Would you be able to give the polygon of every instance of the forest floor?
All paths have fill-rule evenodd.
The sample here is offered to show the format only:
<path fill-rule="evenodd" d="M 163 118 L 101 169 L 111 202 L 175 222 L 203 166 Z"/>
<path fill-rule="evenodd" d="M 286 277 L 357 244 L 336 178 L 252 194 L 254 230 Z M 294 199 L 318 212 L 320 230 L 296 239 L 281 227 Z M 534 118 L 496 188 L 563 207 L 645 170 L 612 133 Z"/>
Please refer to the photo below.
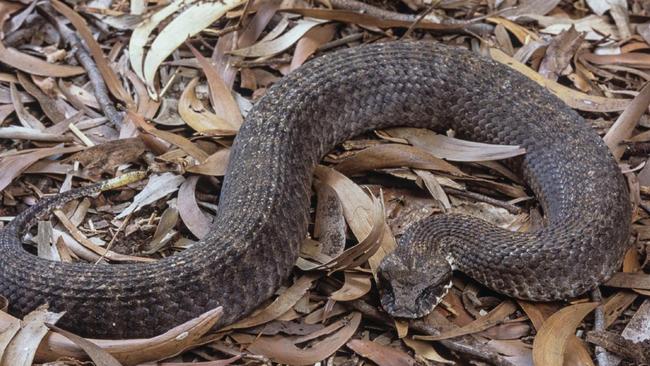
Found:
<path fill-rule="evenodd" d="M 543 224 L 543 214 L 529 188 L 501 160 L 522 154 L 518 147 L 476 144 L 427 131 L 404 128 L 376 131 L 342 143 L 324 159 L 316 174 L 310 231 L 290 280 L 260 310 L 226 331 L 211 330 L 221 311 L 217 308 L 156 338 L 90 341 L 50 325 L 62 316 L 40 307 L 21 321 L 8 313 L 9 300 L 0 296 L 0 365 L 130 365 L 145 364 L 206 366 L 280 363 L 294 365 L 396 365 L 487 364 L 517 366 L 633 365 L 650 364 L 650 278 L 648 261 L 650 244 L 650 71 L 650 3 L 638 0 L 518 0 L 375 0 L 369 3 L 347 0 L 308 2 L 300 0 L 147 1 L 1 1 L 0 6 L 0 226 L 43 197 L 109 178 L 132 176 L 124 173 L 147 170 L 149 174 L 109 192 L 68 203 L 26 236 L 24 248 L 47 260 L 114 264 L 163 258 L 191 248 L 207 232 L 219 202 L 219 193 L 232 142 L 247 113 L 273 83 L 315 57 L 361 44 L 422 38 L 468 49 L 512 67 L 549 90 L 582 115 L 604 139 L 626 176 L 634 208 L 631 243 L 620 272 L 597 290 L 569 301 L 542 303 L 521 301 L 495 293 L 461 273 L 454 273 L 453 287 L 430 315 L 410 322 L 392 319 L 380 306 L 375 276 L 377 264 L 411 223 L 435 214 L 450 212 L 476 216 L 510 230 L 529 231 Z"/>

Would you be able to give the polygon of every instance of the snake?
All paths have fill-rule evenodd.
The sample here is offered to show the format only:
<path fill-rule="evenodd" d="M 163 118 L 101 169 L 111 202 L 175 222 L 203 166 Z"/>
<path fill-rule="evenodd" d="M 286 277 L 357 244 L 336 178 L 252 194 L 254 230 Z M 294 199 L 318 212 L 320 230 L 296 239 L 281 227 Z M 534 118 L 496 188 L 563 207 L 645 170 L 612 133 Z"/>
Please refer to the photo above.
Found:
<path fill-rule="evenodd" d="M 26 250 L 20 240 L 43 214 L 66 201 L 107 188 L 101 184 L 89 185 L 43 199 L 18 215 L 0 231 L 0 294 L 9 300 L 9 312 L 19 317 L 46 303 L 52 311 L 67 311 L 58 324 L 83 336 L 99 338 L 133 338 L 154 336 L 219 306 L 224 307 L 217 328 L 235 323 L 269 300 L 290 277 L 301 246 L 308 234 L 314 168 L 323 156 L 343 141 L 372 130 L 406 126 L 443 132 L 451 130 L 460 138 L 486 143 L 518 145 L 527 153 L 508 162 L 519 173 L 536 198 L 545 218 L 540 228 L 527 232 L 517 232 L 495 226 L 480 218 L 455 214 L 437 214 L 412 225 L 399 241 L 396 250 L 382 260 L 377 277 L 382 308 L 395 317 L 416 318 L 431 310 L 449 288 L 453 271 L 461 271 L 488 288 L 508 296 L 536 301 L 572 298 L 605 282 L 619 267 L 630 239 L 631 207 L 626 181 L 617 163 L 600 137 L 578 113 L 537 83 L 510 68 L 461 47 L 447 46 L 431 41 L 402 41 L 355 46 L 316 57 L 274 83 L 250 110 L 233 143 L 214 221 L 207 234 L 187 249 L 154 262 L 101 265 L 79 262 L 69 263 L 38 258 Z"/>

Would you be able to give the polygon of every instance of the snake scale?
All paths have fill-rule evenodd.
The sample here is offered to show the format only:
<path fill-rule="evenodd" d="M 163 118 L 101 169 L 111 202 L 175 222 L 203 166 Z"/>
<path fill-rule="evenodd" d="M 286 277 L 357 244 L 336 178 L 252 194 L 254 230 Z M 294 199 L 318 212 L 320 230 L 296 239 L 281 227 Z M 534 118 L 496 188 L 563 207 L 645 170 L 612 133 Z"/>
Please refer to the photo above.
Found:
<path fill-rule="evenodd" d="M 318 57 L 274 84 L 250 112 L 233 145 L 229 166 L 222 186 L 218 211 L 210 232 L 191 248 L 153 263 L 109 265 L 57 262 L 40 259 L 22 249 L 20 238 L 39 215 L 72 198 L 98 190 L 94 185 L 43 200 L 20 214 L 0 232 L 0 294 L 10 299 L 10 312 L 22 316 L 45 302 L 55 311 L 68 310 L 59 324 L 80 334 L 101 338 L 146 337 L 155 335 L 220 305 L 225 309 L 220 326 L 239 320 L 272 296 L 290 274 L 308 227 L 313 168 L 325 153 L 344 140 L 373 129 L 404 125 L 444 131 L 452 128 L 459 137 L 487 143 L 514 144 L 524 147 L 528 153 L 514 163 L 539 201 L 546 217 L 544 228 L 524 233 L 501 229 L 476 218 L 440 214 L 413 226 L 381 266 L 382 304 L 395 316 L 416 316 L 434 303 L 450 279 L 452 266 L 498 292 L 523 299 L 540 300 L 561 299 L 578 295 L 605 281 L 620 264 L 628 242 L 631 214 L 627 186 L 615 160 L 599 137 L 580 116 L 540 86 L 509 68 L 465 50 L 422 41 L 362 45 Z M 422 277 L 435 283 L 421 285 Z"/>

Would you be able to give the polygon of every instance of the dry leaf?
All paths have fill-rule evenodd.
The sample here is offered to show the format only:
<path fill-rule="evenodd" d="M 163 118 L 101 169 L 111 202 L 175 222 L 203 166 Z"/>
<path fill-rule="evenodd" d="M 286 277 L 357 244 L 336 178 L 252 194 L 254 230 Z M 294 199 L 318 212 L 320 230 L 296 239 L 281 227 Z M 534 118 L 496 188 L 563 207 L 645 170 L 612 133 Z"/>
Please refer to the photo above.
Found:
<path fill-rule="evenodd" d="M 369 238 L 376 227 L 377 220 L 380 215 L 383 222 L 383 212 L 378 212 L 377 204 L 359 187 L 350 180 L 341 174 L 329 168 L 321 166 L 317 166 L 313 174 L 324 184 L 331 186 L 336 192 L 343 206 L 344 215 L 349 226 L 357 239 L 362 242 Z M 393 251 L 396 245 L 395 240 L 388 226 L 384 222 L 380 240 L 380 248 L 376 249 L 377 251 L 368 261 L 371 268 L 374 272 L 385 255 Z"/>
<path fill-rule="evenodd" d="M 167 172 L 159 175 L 151 175 L 147 184 L 134 198 L 131 204 L 116 216 L 116 219 L 122 219 L 130 214 L 139 210 L 143 207 L 148 205 L 167 195 L 176 191 L 186 178 Z"/>
<path fill-rule="evenodd" d="M 233 329 L 246 328 L 256 326 L 273 320 L 284 314 L 296 304 L 304 295 L 311 286 L 314 281 L 320 277 L 320 275 L 314 273 L 310 273 L 303 276 L 296 280 L 290 288 L 284 291 L 268 306 L 259 312 L 225 328 L 224 330 Z"/>
<path fill-rule="evenodd" d="M 199 176 L 191 176 L 184 181 L 179 189 L 177 203 L 179 214 L 184 223 L 191 232 L 195 236 L 199 239 L 203 238 L 211 229 L 212 220 L 201 211 L 197 203 L 195 191 Z"/>
<path fill-rule="evenodd" d="M 195 48 L 188 44 L 188 46 L 198 61 L 207 79 L 210 90 L 210 96 L 213 107 L 217 116 L 218 116 L 227 122 L 227 125 L 220 128 L 238 130 L 243 122 L 243 119 L 239 108 L 230 90 L 212 64 L 204 57 Z"/>
<path fill-rule="evenodd" d="M 144 61 L 143 73 L 150 95 L 155 100 L 159 99 L 154 85 L 154 81 L 156 72 L 161 63 L 179 46 L 188 38 L 199 32 L 211 24 L 222 16 L 228 11 L 242 4 L 244 0 L 224 0 L 220 2 L 201 2 L 192 4 L 165 26 L 152 43 Z"/>
<path fill-rule="evenodd" d="M 613 275 L 611 279 L 603 285 L 608 286 L 622 288 L 626 288 L 639 289 L 650 290 L 650 275 L 646 274 L 642 272 L 632 273 L 617 272 Z"/>
<path fill-rule="evenodd" d="M 597 307 L 599 303 L 583 303 L 569 306 L 568 306 L 555 313 L 544 322 L 533 342 L 533 359 L 536 365 L 555 366 L 563 366 L 565 348 L 567 347 L 567 339 L 575 333 L 576 328 L 587 314 Z"/>
<path fill-rule="evenodd" d="M 406 353 L 396 348 L 382 345 L 372 341 L 358 339 L 354 339 L 347 342 L 347 346 L 358 354 L 373 361 L 380 366 L 414 366 L 418 363 Z"/>
<path fill-rule="evenodd" d="M 9 343 L 5 351 L 0 366 L 31 366 L 34 360 L 38 346 L 49 331 L 45 323 L 56 323 L 65 313 L 55 313 L 47 311 L 47 306 L 40 306 L 35 310 L 26 315 L 22 322 L 21 328 Z"/>
<path fill-rule="evenodd" d="M 328 24 L 310 29 L 298 42 L 295 49 L 290 66 L 290 71 L 295 70 L 303 64 L 309 57 L 315 53 L 319 46 L 331 40 L 334 35 L 336 28 L 333 24 Z"/>
<path fill-rule="evenodd" d="M 462 327 L 457 328 L 442 332 L 438 335 L 432 336 L 422 336 L 418 335 L 414 336 L 414 339 L 425 340 L 440 340 L 452 338 L 464 335 L 476 333 L 482 331 L 500 323 L 508 316 L 514 313 L 517 308 L 514 302 L 508 301 L 504 301 L 486 315 Z"/>
<path fill-rule="evenodd" d="M 226 172 L 230 156 L 230 149 L 221 149 L 216 152 L 208 157 L 200 164 L 191 166 L 186 169 L 189 172 L 197 174 L 215 176 L 224 176 Z"/>
<path fill-rule="evenodd" d="M 218 129 L 221 130 L 231 130 L 233 135 L 237 133 L 232 125 L 222 118 L 207 110 L 203 104 L 198 98 L 195 93 L 195 88 L 198 82 L 198 78 L 193 78 L 187 85 L 178 102 L 178 112 L 184 121 L 197 132 L 204 132 L 208 130 Z"/>
<path fill-rule="evenodd" d="M 53 155 L 75 152 L 84 149 L 80 146 L 73 146 L 71 147 L 57 147 L 37 149 L 30 151 L 23 151 L 22 153 L 11 156 L 0 158 L 0 169 L 3 173 L 0 177 L 0 191 L 4 190 L 11 182 L 16 177 L 31 165 L 37 161 Z"/>
<path fill-rule="evenodd" d="M 571 107 L 575 109 L 592 112 L 607 112 L 620 111 L 625 109 L 630 101 L 626 99 L 607 98 L 603 97 L 589 95 L 566 87 L 556 82 L 546 79 L 533 70 L 502 52 L 496 49 L 490 49 L 490 55 L 494 60 L 504 64 L 523 74 L 532 80 L 545 87 Z"/>
<path fill-rule="evenodd" d="M 315 343 L 310 347 L 305 349 L 298 348 L 288 339 L 284 337 L 240 337 L 239 340 L 249 340 L 253 341 L 247 348 L 249 352 L 265 355 L 275 362 L 299 366 L 300 365 L 311 365 L 328 357 L 335 352 L 353 336 L 359 326 L 361 319 L 361 314 L 353 312 L 352 317 L 346 320 L 347 324 L 334 334 L 322 340 Z"/>
<path fill-rule="evenodd" d="M 422 148 L 418 147 L 400 144 L 381 144 L 366 148 L 347 158 L 335 166 L 335 169 L 344 174 L 349 175 L 364 172 L 369 170 L 378 169 L 404 167 L 439 171 L 459 176 L 464 175 L 461 170 Z"/>
<path fill-rule="evenodd" d="M 498 145 L 474 142 L 453 138 L 443 135 L 437 134 L 430 130 L 406 127 L 394 128 L 384 131 L 391 137 L 404 139 L 414 146 L 426 151 L 438 158 L 453 161 L 485 161 L 505 159 L 521 155 L 525 153 L 525 149 L 518 146 Z"/>
<path fill-rule="evenodd" d="M 92 342 L 84 338 L 50 324 L 46 323 L 47 327 L 69 339 L 81 348 L 97 366 L 122 366 L 120 362 L 109 353 Z"/>
<path fill-rule="evenodd" d="M 370 291 L 372 284 L 372 276 L 364 273 L 360 273 L 345 271 L 344 274 L 344 285 L 339 289 L 330 295 L 330 299 L 337 301 L 351 301 L 362 297 Z"/>
<path fill-rule="evenodd" d="M 244 57 L 270 57 L 287 49 L 297 42 L 301 38 L 311 29 L 316 26 L 323 23 L 323 21 L 314 19 L 300 19 L 293 28 L 283 35 L 273 40 L 259 42 L 251 46 L 231 51 L 231 54 Z"/>
<path fill-rule="evenodd" d="M 83 39 L 85 44 L 93 58 L 102 76 L 102 78 L 112 95 L 123 102 L 128 106 L 135 105 L 130 96 L 124 89 L 118 77 L 110 66 L 99 45 L 93 36 L 91 31 L 86 24 L 85 19 L 76 12 L 70 8 L 64 3 L 57 0 L 51 0 L 51 4 L 55 9 L 66 17 L 76 29 L 79 36 Z"/>
<path fill-rule="evenodd" d="M 456 363 L 443 357 L 438 354 L 438 353 L 429 343 L 412 339 L 407 337 L 402 338 L 402 340 L 405 344 L 415 352 L 415 355 L 423 358 L 427 360 L 436 362 L 444 364 L 453 364 Z"/>
<path fill-rule="evenodd" d="M 636 97 L 630 103 L 616 121 L 603 138 L 613 155 L 618 159 L 621 157 L 625 150 L 625 146 L 620 144 L 622 141 L 630 137 L 641 117 L 646 111 L 650 102 L 650 84 L 646 84 Z"/>

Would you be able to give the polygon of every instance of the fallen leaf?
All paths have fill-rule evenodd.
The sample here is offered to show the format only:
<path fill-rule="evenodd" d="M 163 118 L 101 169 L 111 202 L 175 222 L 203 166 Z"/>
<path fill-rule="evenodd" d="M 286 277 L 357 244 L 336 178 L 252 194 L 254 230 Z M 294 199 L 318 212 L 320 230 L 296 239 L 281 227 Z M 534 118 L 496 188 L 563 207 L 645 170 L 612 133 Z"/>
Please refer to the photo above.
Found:
<path fill-rule="evenodd" d="M 238 130 L 243 122 L 243 119 L 239 108 L 230 90 L 212 64 L 199 52 L 195 48 L 188 44 L 188 46 L 196 58 L 203 71 L 206 76 L 210 90 L 210 97 L 215 114 L 227 122 L 227 125 L 221 128 L 228 128 Z"/>
<path fill-rule="evenodd" d="M 326 24 L 326 25 L 315 27 L 306 32 L 302 38 L 298 42 L 295 49 L 289 69 L 291 71 L 295 70 L 303 64 L 309 57 L 315 53 L 319 46 L 331 40 L 335 34 L 336 28 L 334 24 Z"/>
<path fill-rule="evenodd" d="M 34 360 L 38 346 L 49 331 L 45 323 L 56 323 L 65 313 L 55 313 L 47 311 L 47 306 L 39 306 L 37 309 L 26 315 L 22 322 L 21 328 L 9 343 L 5 350 L 1 366 L 31 366 Z"/>
<path fill-rule="evenodd" d="M 224 0 L 221 2 L 205 2 L 193 3 L 164 27 L 153 41 L 144 61 L 143 73 L 150 95 L 154 100 L 158 100 L 158 95 L 154 86 L 154 81 L 156 72 L 161 63 L 179 46 L 189 37 L 193 36 L 211 24 L 222 16 L 229 10 L 234 8 L 242 4 L 244 0 Z"/>
<path fill-rule="evenodd" d="M 363 357 L 371 360 L 380 366 L 414 366 L 418 363 L 414 359 L 406 353 L 393 347 L 385 346 L 369 340 L 354 339 L 347 342 L 346 346 Z"/>
<path fill-rule="evenodd" d="M 246 328 L 256 326 L 274 320 L 292 308 L 303 296 L 312 285 L 314 281 L 321 276 L 315 273 L 311 273 L 303 276 L 296 280 L 292 286 L 284 291 L 268 306 L 257 313 L 223 329 L 224 330 Z"/>
<path fill-rule="evenodd" d="M 196 200 L 196 187 L 199 177 L 197 176 L 191 176 L 183 182 L 179 190 L 177 203 L 180 216 L 187 228 L 199 239 L 203 238 L 210 230 L 212 221 L 207 215 L 200 210 Z"/>
<path fill-rule="evenodd" d="M 310 347 L 303 349 L 297 347 L 287 338 L 278 336 L 272 337 L 259 337 L 247 338 L 254 341 L 247 348 L 248 351 L 268 357 L 275 362 L 299 366 L 302 365 L 311 365 L 328 357 L 338 350 L 342 346 L 354 335 L 361 321 L 361 314 L 357 313 L 353 313 L 351 317 L 347 320 L 347 324 L 334 334 L 322 340 L 315 343 Z"/>
<path fill-rule="evenodd" d="M 439 171 L 459 176 L 464 174 L 461 170 L 422 148 L 408 145 L 390 143 L 392 144 L 381 144 L 369 147 L 358 152 L 335 165 L 335 169 L 347 175 L 355 174 L 371 170 L 378 169 L 405 167 Z"/>
<path fill-rule="evenodd" d="M 443 357 L 427 342 L 420 341 L 407 337 L 402 338 L 402 340 L 405 344 L 415 352 L 415 355 L 423 358 L 427 360 L 436 362 L 444 364 L 454 364 L 456 363 Z"/>
<path fill-rule="evenodd" d="M 373 240 L 379 240 L 379 247 L 373 255 L 368 260 L 370 266 L 374 274 L 383 257 L 394 250 L 396 243 L 394 238 L 383 218 L 383 211 L 378 211 L 378 202 L 374 202 L 363 190 L 346 177 L 332 169 L 321 166 L 317 166 L 313 174 L 324 184 L 331 186 L 336 192 L 343 206 L 343 211 L 347 222 L 355 236 L 362 243 L 365 241 L 372 249 L 371 233 L 376 233 L 377 237 Z M 379 219 L 384 222 L 381 228 L 376 228 Z M 363 248 L 363 252 L 370 250 Z M 353 247 L 347 250 L 353 249 L 358 250 Z"/>
<path fill-rule="evenodd" d="M 91 31 L 88 27 L 84 18 L 61 1 L 57 0 L 51 0 L 52 6 L 67 18 L 77 31 L 78 35 L 84 40 L 85 45 L 93 58 L 100 72 L 105 83 L 111 94 L 128 106 L 135 105 L 129 94 L 125 91 L 118 77 L 110 66 L 99 45 L 93 36 Z"/>
<path fill-rule="evenodd" d="M 29 151 L 23 151 L 19 154 L 12 156 L 8 156 L 0 159 L 0 170 L 4 173 L 0 175 L 0 191 L 4 190 L 11 182 L 17 176 L 31 165 L 36 162 L 44 158 L 54 155 L 75 152 L 84 149 L 84 147 L 78 146 L 74 146 L 70 147 L 57 147 L 37 149 Z"/>
<path fill-rule="evenodd" d="M 562 366 L 568 338 L 575 333 L 576 328 L 587 314 L 597 307 L 599 303 L 584 303 L 568 306 L 562 309 L 551 316 L 544 322 L 533 342 L 533 360 L 536 365 L 555 366 Z"/>
<path fill-rule="evenodd" d="M 57 333 L 60 334 L 69 339 L 81 348 L 97 366 L 122 366 L 120 362 L 116 359 L 107 351 L 88 340 L 75 334 L 54 326 L 56 325 L 46 323 L 46 326 Z"/>
<path fill-rule="evenodd" d="M 198 78 L 193 78 L 187 85 L 178 102 L 178 113 L 185 122 L 197 132 L 204 132 L 208 130 L 218 129 L 223 130 L 232 130 L 234 135 L 236 132 L 232 125 L 222 118 L 207 110 L 201 101 L 197 97 L 195 93 L 195 89 L 198 82 Z"/>
<path fill-rule="evenodd" d="M 533 70 L 497 49 L 491 48 L 490 55 L 494 60 L 504 64 L 523 74 L 532 80 L 545 87 L 571 107 L 575 109 L 592 112 L 611 112 L 624 110 L 631 100 L 626 99 L 608 98 L 590 95 L 571 89 L 556 82 L 543 77 Z"/>
<path fill-rule="evenodd" d="M 189 172 L 197 174 L 215 176 L 224 176 L 226 172 L 228 165 L 230 157 L 230 149 L 222 149 L 209 156 L 200 164 L 189 166 L 186 170 Z"/>
<path fill-rule="evenodd" d="M 262 41 L 250 46 L 231 51 L 231 54 L 244 57 L 270 57 L 287 49 L 297 42 L 301 38 L 312 28 L 323 23 L 323 21 L 314 19 L 303 19 L 298 21 L 296 25 L 293 28 L 283 35 L 275 39 L 268 41 Z"/>
<path fill-rule="evenodd" d="M 176 191 L 185 180 L 183 176 L 176 175 L 172 173 L 167 172 L 159 175 L 151 175 L 147 184 L 134 198 L 132 203 L 119 214 L 116 217 L 116 219 L 122 219 L 130 214 L 139 210 L 143 207 L 148 205 L 169 194 Z"/>
<path fill-rule="evenodd" d="M 630 137 L 641 117 L 645 112 L 650 104 L 650 83 L 647 83 L 636 97 L 632 100 L 605 135 L 603 139 L 614 156 L 618 159 L 622 156 L 625 150 L 625 146 L 621 144 L 622 141 Z"/>
<path fill-rule="evenodd" d="M 423 129 L 406 127 L 387 129 L 385 132 L 392 137 L 405 139 L 412 145 L 428 152 L 438 158 L 453 161 L 487 161 L 505 159 L 525 154 L 525 149 L 518 146 L 486 144 L 453 138 L 439 134 L 427 129 Z"/>
<path fill-rule="evenodd" d="M 344 271 L 344 285 L 339 289 L 330 295 L 330 299 L 337 301 L 351 301 L 360 298 L 369 292 L 372 286 L 372 276 L 362 273 Z"/>
<path fill-rule="evenodd" d="M 508 316 L 514 313 L 517 309 L 516 304 L 511 301 L 504 301 L 492 310 L 486 315 L 462 327 L 457 328 L 442 332 L 437 335 L 427 336 L 417 335 L 412 338 L 418 340 L 440 340 L 452 338 L 464 335 L 476 333 L 487 329 L 502 322 Z"/>

